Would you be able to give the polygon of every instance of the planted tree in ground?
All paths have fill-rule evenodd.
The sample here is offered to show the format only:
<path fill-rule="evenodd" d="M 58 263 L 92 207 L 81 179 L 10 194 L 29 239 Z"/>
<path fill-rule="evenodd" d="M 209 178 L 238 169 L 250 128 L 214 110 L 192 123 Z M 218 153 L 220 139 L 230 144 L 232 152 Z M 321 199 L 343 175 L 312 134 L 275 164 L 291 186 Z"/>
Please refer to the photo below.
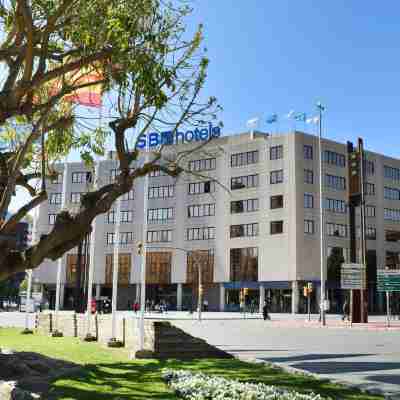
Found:
<path fill-rule="evenodd" d="M 0 241 L 0 281 L 17 272 L 35 268 L 47 258 L 55 260 L 78 244 L 91 229 L 91 223 L 97 215 L 107 212 L 118 197 L 130 191 L 135 180 L 153 171 L 160 170 L 176 178 L 185 171 L 185 159 L 190 155 L 190 151 L 177 154 L 166 152 L 164 147 L 157 148 L 144 163 L 139 163 L 139 154 L 134 141 L 143 132 L 168 128 L 173 133 L 185 126 L 200 126 L 215 118 L 219 108 L 214 97 L 200 102 L 200 92 L 205 82 L 208 60 L 200 47 L 202 42 L 201 25 L 190 38 L 186 31 L 185 18 L 191 11 L 186 2 L 170 4 L 159 0 L 14 0 L 0 3 L 0 22 L 3 33 L 0 40 L 0 60 L 3 72 L 0 89 L 0 216 L 7 214 L 17 189 L 22 187 L 30 193 L 31 200 L 8 218 L 0 220 L 0 237 L 7 237 L 18 222 L 36 207 L 47 200 L 46 179 L 54 175 L 53 164 L 74 149 L 79 150 L 83 160 L 91 164 L 95 155 L 103 155 L 105 141 L 113 141 L 119 164 L 119 173 L 114 181 L 103 185 L 94 184 L 82 198 L 79 209 L 74 213 L 64 209 L 59 213 L 51 230 L 26 250 L 20 250 L 7 240 Z M 103 116 L 106 126 L 97 124 L 97 115 L 83 114 L 72 102 L 82 90 L 99 86 L 107 101 Z"/>

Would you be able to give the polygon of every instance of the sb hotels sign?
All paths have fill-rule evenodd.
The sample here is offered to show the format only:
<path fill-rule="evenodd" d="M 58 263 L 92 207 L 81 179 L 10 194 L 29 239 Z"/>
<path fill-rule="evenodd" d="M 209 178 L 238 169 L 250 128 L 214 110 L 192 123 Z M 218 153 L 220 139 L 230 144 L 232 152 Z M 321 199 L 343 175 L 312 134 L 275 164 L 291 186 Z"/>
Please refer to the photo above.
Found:
<path fill-rule="evenodd" d="M 197 128 L 183 132 L 178 131 L 174 133 L 173 131 L 167 131 L 159 133 L 155 133 L 143 134 L 139 136 L 136 146 L 139 149 L 143 149 L 147 147 L 151 148 L 156 147 L 162 145 L 167 145 L 189 143 L 193 141 L 205 141 L 214 138 L 218 138 L 221 134 L 221 129 L 217 126 L 213 126 L 209 123 L 208 127 L 201 129 Z"/>

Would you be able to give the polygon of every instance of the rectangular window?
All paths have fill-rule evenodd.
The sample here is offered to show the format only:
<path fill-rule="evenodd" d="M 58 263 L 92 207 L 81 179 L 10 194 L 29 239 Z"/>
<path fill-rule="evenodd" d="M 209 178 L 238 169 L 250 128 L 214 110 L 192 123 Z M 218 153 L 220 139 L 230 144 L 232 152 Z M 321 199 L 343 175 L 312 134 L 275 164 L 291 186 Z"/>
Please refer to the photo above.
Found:
<path fill-rule="evenodd" d="M 147 234 L 147 242 L 152 243 L 158 243 L 171 242 L 172 240 L 172 230 L 161 230 L 159 231 L 148 231 Z"/>
<path fill-rule="evenodd" d="M 389 230 L 385 230 L 385 241 L 390 242 L 398 242 L 400 239 L 400 233 L 399 231 Z"/>
<path fill-rule="evenodd" d="M 92 173 L 90 172 L 73 172 L 72 175 L 72 183 L 90 183 L 92 180 Z"/>
<path fill-rule="evenodd" d="M 204 171 L 215 170 L 216 168 L 216 158 L 210 158 L 206 159 L 194 160 L 189 161 L 189 171 Z"/>
<path fill-rule="evenodd" d="M 376 228 L 372 226 L 367 226 L 366 231 L 366 239 L 371 240 L 376 240 Z"/>
<path fill-rule="evenodd" d="M 364 168 L 366 176 L 373 176 L 375 172 L 375 169 L 374 162 L 369 160 L 365 160 L 364 163 Z"/>
<path fill-rule="evenodd" d="M 250 212 L 258 211 L 259 207 L 259 203 L 258 199 L 245 199 L 247 200 L 232 201 L 231 204 L 231 214 L 235 214 L 239 213 Z"/>
<path fill-rule="evenodd" d="M 123 223 L 131 223 L 133 220 L 133 211 L 129 210 L 125 211 L 121 211 L 120 218 L 120 222 Z"/>
<path fill-rule="evenodd" d="M 371 205 L 366 205 L 366 217 L 375 217 L 376 215 L 376 207 Z"/>
<path fill-rule="evenodd" d="M 333 199 L 329 198 L 326 198 L 325 201 L 325 209 L 328 211 L 336 213 L 343 213 L 343 214 L 347 212 L 346 202 L 342 200 Z"/>
<path fill-rule="evenodd" d="M 199 228 L 191 228 L 187 229 L 187 239 L 188 241 L 201 240 L 208 240 L 215 239 L 215 227 L 201 227 Z"/>
<path fill-rule="evenodd" d="M 365 195 L 375 195 L 375 185 L 371 183 L 365 183 L 364 189 L 365 193 Z"/>
<path fill-rule="evenodd" d="M 112 210 L 107 213 L 107 223 L 110 224 L 114 224 L 115 222 L 115 211 Z"/>
<path fill-rule="evenodd" d="M 258 247 L 249 247 L 247 248 L 236 248 L 230 249 L 230 281 L 234 282 L 237 281 L 258 282 Z"/>
<path fill-rule="evenodd" d="M 125 286 L 129 285 L 131 269 L 131 254 L 120 253 L 118 257 L 118 285 Z M 112 285 L 113 279 L 114 254 L 106 254 L 105 282 L 105 285 L 108 286 Z"/>
<path fill-rule="evenodd" d="M 384 168 L 384 176 L 387 180 L 388 179 L 395 181 L 400 181 L 400 169 L 398 168 L 396 168 L 385 165 Z"/>
<path fill-rule="evenodd" d="M 327 228 L 327 235 L 330 236 L 343 237 L 347 237 L 347 226 L 345 225 L 333 223 L 328 223 L 326 224 Z"/>
<path fill-rule="evenodd" d="M 56 173 L 53 175 L 52 176 L 50 180 L 51 184 L 60 184 L 62 183 L 63 175 L 62 173 Z"/>
<path fill-rule="evenodd" d="M 312 194 L 306 193 L 304 195 L 304 208 L 314 208 L 314 198 Z"/>
<path fill-rule="evenodd" d="M 130 191 L 126 193 L 121 197 L 121 201 L 129 201 L 134 199 L 134 191 L 132 188 Z"/>
<path fill-rule="evenodd" d="M 281 169 L 282 170 L 271 171 L 270 174 L 270 184 L 275 184 L 282 183 L 283 181 L 283 170 Z"/>
<path fill-rule="evenodd" d="M 346 190 L 346 179 L 343 177 L 326 174 L 325 177 L 325 185 L 328 187 L 338 190 Z"/>
<path fill-rule="evenodd" d="M 309 234 L 313 234 L 315 233 L 314 222 L 313 220 L 304 220 L 304 233 Z"/>
<path fill-rule="evenodd" d="M 270 208 L 273 209 L 283 208 L 283 195 L 275 195 L 270 197 Z"/>
<path fill-rule="evenodd" d="M 259 227 L 258 223 L 249 223 L 251 224 L 231 225 L 230 228 L 230 238 L 245 237 L 258 236 L 259 228 Z"/>
<path fill-rule="evenodd" d="M 50 225 L 54 225 L 56 220 L 57 214 L 49 214 L 48 217 L 48 224 Z"/>
<path fill-rule="evenodd" d="M 133 232 L 120 232 L 119 235 L 119 240 L 120 244 L 132 244 L 133 242 Z"/>
<path fill-rule="evenodd" d="M 198 265 L 201 264 L 201 281 L 206 284 L 214 282 L 214 249 L 210 249 L 206 250 L 201 250 L 189 251 L 187 254 L 187 278 L 186 282 L 190 284 L 198 284 L 199 275 L 198 272 Z"/>
<path fill-rule="evenodd" d="M 345 155 L 343 154 L 327 150 L 326 149 L 323 153 L 323 161 L 326 163 L 342 167 L 345 167 L 346 164 L 345 159 Z"/>
<path fill-rule="evenodd" d="M 231 157 L 231 167 L 238 167 L 253 164 L 258 163 L 258 150 L 254 150 L 256 151 L 251 151 L 247 152 L 232 154 Z"/>
<path fill-rule="evenodd" d="M 168 185 L 164 186 L 157 186 L 149 187 L 148 192 L 148 197 L 149 199 L 154 198 L 167 198 L 174 197 L 174 192 L 175 186 L 173 185 Z"/>
<path fill-rule="evenodd" d="M 153 170 L 155 171 L 151 171 L 148 176 L 151 178 L 162 176 L 166 176 L 167 175 L 164 171 L 160 170 Z"/>
<path fill-rule="evenodd" d="M 115 237 L 114 233 L 110 232 L 109 231 L 106 235 L 106 242 L 109 246 L 110 245 L 114 244 L 114 235 Z"/>
<path fill-rule="evenodd" d="M 116 178 L 120 173 L 120 170 L 118 169 L 111 169 L 110 172 L 109 180 L 111 184 L 112 183 L 115 182 Z"/>
<path fill-rule="evenodd" d="M 192 205 L 188 206 L 188 216 L 189 218 L 196 217 L 203 217 L 214 216 L 215 214 L 215 206 L 214 202 L 209 204 L 204 204 Z"/>
<path fill-rule="evenodd" d="M 400 200 L 400 190 L 398 189 L 388 187 L 384 187 L 384 198 L 388 200 Z"/>
<path fill-rule="evenodd" d="M 201 182 L 189 183 L 188 188 L 188 193 L 191 195 L 196 194 L 211 193 L 215 192 L 215 182 L 213 181 L 207 181 L 205 182 Z"/>
<path fill-rule="evenodd" d="M 272 146 L 270 149 L 270 160 L 275 160 L 284 158 L 283 157 L 283 145 L 280 145 L 276 146 Z"/>
<path fill-rule="evenodd" d="M 270 233 L 271 235 L 275 234 L 279 234 L 283 233 L 283 222 L 282 220 L 280 221 L 271 221 L 270 224 Z"/>
<path fill-rule="evenodd" d="M 308 184 L 312 184 L 314 183 L 313 176 L 313 170 L 308 169 L 304 169 L 304 183 Z"/>
<path fill-rule="evenodd" d="M 148 222 L 156 223 L 159 222 L 165 222 L 174 218 L 173 208 L 171 207 L 169 208 L 163 208 L 149 209 L 148 212 Z"/>
<path fill-rule="evenodd" d="M 81 202 L 81 197 L 82 193 L 80 192 L 72 192 L 71 195 L 70 200 L 71 198 L 71 203 L 78 204 L 82 203 Z"/>
<path fill-rule="evenodd" d="M 384 208 L 384 219 L 396 222 L 400 222 L 400 210 L 398 209 L 392 209 Z"/>
<path fill-rule="evenodd" d="M 313 158 L 313 149 L 312 145 L 304 145 L 303 149 L 304 155 L 304 159 L 312 160 Z"/>
<path fill-rule="evenodd" d="M 171 265 L 172 253 L 168 252 L 160 252 L 150 251 L 146 253 L 146 284 L 171 284 Z"/>
<path fill-rule="evenodd" d="M 237 177 L 231 178 L 231 190 L 235 190 L 239 189 L 246 188 L 258 187 L 259 183 L 259 176 L 257 173 L 256 175 L 252 175 Z"/>
<path fill-rule="evenodd" d="M 52 193 L 50 194 L 49 203 L 52 204 L 61 204 L 62 200 L 62 194 L 60 193 Z"/>

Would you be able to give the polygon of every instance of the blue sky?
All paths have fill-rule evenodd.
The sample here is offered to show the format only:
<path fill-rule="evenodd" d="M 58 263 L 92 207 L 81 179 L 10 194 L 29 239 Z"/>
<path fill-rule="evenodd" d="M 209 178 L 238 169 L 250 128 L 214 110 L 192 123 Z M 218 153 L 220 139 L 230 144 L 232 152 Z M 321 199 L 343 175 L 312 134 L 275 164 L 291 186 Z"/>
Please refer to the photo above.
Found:
<path fill-rule="evenodd" d="M 220 116 L 224 124 L 224 134 L 231 134 L 246 130 L 246 120 L 255 117 L 261 118 L 260 130 L 272 129 L 264 121 L 269 114 L 276 112 L 283 118 L 278 130 L 284 130 L 294 126 L 282 117 L 291 110 L 312 113 L 316 102 L 321 101 L 327 106 L 324 135 L 337 141 L 355 140 L 359 136 L 364 137 L 366 148 L 400 158 L 399 116 L 400 100 L 400 3 L 393 1 L 381 2 L 354 0 L 317 1 L 313 0 L 245 0 L 194 0 L 194 14 L 187 20 L 191 29 L 203 22 L 205 31 L 205 44 L 211 61 L 204 96 L 215 95 L 224 109 Z M 12 208 L 19 206 L 27 198 L 20 193 Z M 304 129 L 304 124 L 298 124 L 297 129 Z"/>

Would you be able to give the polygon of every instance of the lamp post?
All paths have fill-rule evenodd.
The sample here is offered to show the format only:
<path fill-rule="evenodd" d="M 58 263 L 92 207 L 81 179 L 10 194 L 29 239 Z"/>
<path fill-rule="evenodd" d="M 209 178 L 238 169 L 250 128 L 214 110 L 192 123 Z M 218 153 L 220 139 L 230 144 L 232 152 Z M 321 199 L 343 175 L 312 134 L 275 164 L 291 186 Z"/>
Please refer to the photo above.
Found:
<path fill-rule="evenodd" d="M 324 222 L 323 199 L 323 166 L 322 139 L 322 115 L 325 108 L 319 101 L 317 107 L 319 114 L 319 138 L 318 142 L 319 148 L 319 186 L 320 208 L 320 264 L 321 286 L 320 308 L 321 318 L 321 322 L 324 327 L 326 325 L 325 304 L 325 259 L 324 232 Z"/>
<path fill-rule="evenodd" d="M 32 270 L 30 269 L 31 270 L 27 270 L 28 280 L 28 284 L 26 293 L 25 310 L 25 327 L 23 331 L 20 333 L 25 334 L 32 334 L 33 332 L 29 327 L 29 315 L 31 302 L 31 298 L 32 278 Z"/>

